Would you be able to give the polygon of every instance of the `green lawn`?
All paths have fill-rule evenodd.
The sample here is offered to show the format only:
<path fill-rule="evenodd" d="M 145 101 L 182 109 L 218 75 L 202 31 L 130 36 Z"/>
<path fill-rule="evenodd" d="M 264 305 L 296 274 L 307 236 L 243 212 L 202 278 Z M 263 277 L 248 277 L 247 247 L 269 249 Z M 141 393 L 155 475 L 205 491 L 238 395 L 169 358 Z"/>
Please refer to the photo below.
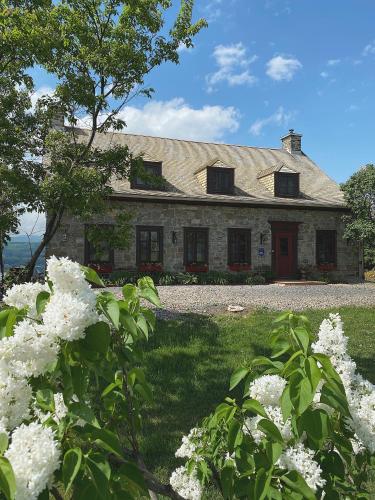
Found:
<path fill-rule="evenodd" d="M 170 471 L 181 463 L 174 458 L 174 452 L 179 445 L 182 434 L 186 433 L 221 402 L 228 393 L 229 378 L 235 368 L 255 356 L 268 353 L 268 339 L 272 321 L 277 315 L 265 310 L 260 310 L 244 316 L 225 316 L 209 317 L 189 315 L 178 321 L 159 321 L 156 333 L 150 341 L 145 358 L 148 379 L 153 385 L 155 402 L 144 417 L 144 439 L 142 445 L 146 463 L 153 470 L 164 480 L 168 479 Z M 338 309 L 344 321 L 345 333 L 350 337 L 349 346 L 350 353 L 357 363 L 359 371 L 375 384 L 375 308 L 351 308 Z M 312 322 L 314 332 L 317 332 L 320 322 L 331 310 L 312 310 L 304 312 Z"/>

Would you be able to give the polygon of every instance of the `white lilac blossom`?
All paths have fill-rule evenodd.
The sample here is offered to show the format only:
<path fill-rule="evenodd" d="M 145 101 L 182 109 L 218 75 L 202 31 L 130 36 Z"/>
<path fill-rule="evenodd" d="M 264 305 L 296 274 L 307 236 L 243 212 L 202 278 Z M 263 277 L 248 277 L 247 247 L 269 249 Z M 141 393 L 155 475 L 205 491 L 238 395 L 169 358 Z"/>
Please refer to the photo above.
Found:
<path fill-rule="evenodd" d="M 28 419 L 30 415 L 29 406 L 32 394 L 32 390 L 26 379 L 19 379 L 9 374 L 5 377 L 1 376 L 0 381 L 0 418 L 2 425 L 10 431 L 20 424 L 23 420 Z"/>
<path fill-rule="evenodd" d="M 291 420 L 289 417 L 284 423 L 282 412 L 280 407 L 272 406 L 264 407 L 269 418 L 278 428 L 285 442 L 287 442 L 293 438 L 292 430 L 291 425 Z M 258 415 L 257 416 L 245 419 L 245 421 L 242 431 L 243 429 L 244 434 L 249 434 L 253 437 L 255 442 L 259 444 L 261 440 L 266 436 L 258 427 L 258 422 L 264 418 Z"/>
<path fill-rule="evenodd" d="M 196 452 L 197 446 L 194 442 L 195 439 L 199 439 L 202 435 L 202 430 L 197 428 L 192 428 L 187 436 L 183 436 L 182 441 L 180 448 L 176 451 L 175 456 L 179 458 L 188 458 L 188 459 L 192 458 L 195 452 Z"/>
<path fill-rule="evenodd" d="M 15 325 L 13 336 L 3 338 L 0 342 L 0 358 L 7 363 L 9 371 L 17 377 L 36 377 L 46 372 L 49 366 L 55 362 L 57 358 L 59 348 L 56 339 L 45 326 L 26 319 Z"/>
<path fill-rule="evenodd" d="M 94 323 L 98 322 L 98 316 L 94 308 L 93 304 L 86 303 L 80 298 L 74 296 L 68 293 L 56 293 L 51 298 L 50 302 L 48 303 L 42 316 L 45 328 L 49 330 L 52 334 L 57 336 L 64 340 L 73 341 L 84 337 L 86 328 Z"/>
<path fill-rule="evenodd" d="M 39 423 L 32 422 L 28 425 L 23 424 L 16 429 L 12 433 L 10 446 L 4 455 L 10 462 L 14 472 L 16 481 L 16 500 L 36 500 L 41 492 L 52 483 L 54 472 L 59 468 L 60 462 L 60 451 L 58 442 L 54 438 L 54 434 L 51 428 L 45 428 Z"/>
<path fill-rule="evenodd" d="M 59 421 L 67 415 L 68 411 L 68 409 L 64 401 L 63 394 L 61 393 L 55 393 L 54 396 L 54 402 L 55 408 L 54 412 L 55 418 L 58 422 Z"/>
<path fill-rule="evenodd" d="M 315 492 L 319 488 L 324 487 L 326 481 L 321 477 L 322 471 L 318 463 L 314 459 L 314 453 L 312 450 L 305 448 L 300 442 L 294 446 L 290 447 L 283 451 L 277 463 L 278 467 L 282 469 L 293 470 L 299 472 L 306 482 L 309 487 Z"/>
<path fill-rule="evenodd" d="M 249 393 L 251 398 L 255 399 L 262 404 L 266 406 L 278 406 L 280 402 L 280 398 L 287 383 L 285 379 L 277 375 L 264 375 L 255 380 L 250 384 Z"/>
<path fill-rule="evenodd" d="M 22 284 L 14 285 L 8 290 L 3 299 L 3 302 L 9 306 L 14 307 L 18 309 L 22 309 L 28 307 L 30 316 L 35 317 L 36 315 L 36 298 L 40 292 L 48 290 L 48 286 L 46 284 L 36 283 L 26 283 Z"/>
<path fill-rule="evenodd" d="M 346 352 L 348 339 L 344 334 L 340 316 L 331 314 L 329 318 L 323 321 L 320 328 L 317 342 L 312 345 L 314 352 L 319 352 L 325 354 L 330 357 L 332 364 L 341 377 L 347 396 L 350 412 L 352 417 L 349 422 L 349 425 L 355 433 L 359 444 L 352 447 L 354 451 L 361 450 L 364 445 L 371 453 L 375 453 L 375 386 L 362 378 L 362 376 L 356 373 L 356 364 Z"/>
<path fill-rule="evenodd" d="M 202 488 L 200 483 L 195 473 L 189 474 L 185 466 L 181 466 L 174 471 L 171 475 L 170 479 L 170 483 L 174 491 L 175 491 L 182 497 L 187 500 L 200 500 L 202 493 Z"/>
<path fill-rule="evenodd" d="M 46 271 L 49 279 L 53 285 L 54 293 L 67 293 L 80 295 L 82 292 L 84 293 L 91 288 L 85 279 L 84 275 L 79 264 L 65 257 L 59 258 L 52 256 L 47 261 Z"/>

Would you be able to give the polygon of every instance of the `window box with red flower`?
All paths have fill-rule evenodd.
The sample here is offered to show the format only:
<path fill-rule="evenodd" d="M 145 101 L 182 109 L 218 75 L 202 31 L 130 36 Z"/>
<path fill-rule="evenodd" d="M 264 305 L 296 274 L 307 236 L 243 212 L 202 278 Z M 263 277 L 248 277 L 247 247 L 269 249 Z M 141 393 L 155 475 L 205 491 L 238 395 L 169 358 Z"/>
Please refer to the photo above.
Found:
<path fill-rule="evenodd" d="M 231 263 L 233 264 L 228 264 L 228 269 L 231 271 L 236 272 L 240 272 L 247 271 L 251 270 L 251 265 L 247 263 Z"/>
<path fill-rule="evenodd" d="M 154 262 L 156 263 L 140 263 L 139 266 L 139 271 L 142 272 L 162 272 L 163 270 L 163 268 L 162 263 L 158 262 Z"/>
<path fill-rule="evenodd" d="M 88 268 L 89 267 L 93 269 L 99 274 L 108 274 L 112 273 L 113 269 L 113 265 L 110 263 L 98 263 L 92 262 L 88 264 Z"/>
<path fill-rule="evenodd" d="M 189 264 L 186 264 L 185 269 L 186 272 L 197 273 L 204 272 L 208 272 L 209 268 L 208 264 L 204 264 L 193 263 Z"/>

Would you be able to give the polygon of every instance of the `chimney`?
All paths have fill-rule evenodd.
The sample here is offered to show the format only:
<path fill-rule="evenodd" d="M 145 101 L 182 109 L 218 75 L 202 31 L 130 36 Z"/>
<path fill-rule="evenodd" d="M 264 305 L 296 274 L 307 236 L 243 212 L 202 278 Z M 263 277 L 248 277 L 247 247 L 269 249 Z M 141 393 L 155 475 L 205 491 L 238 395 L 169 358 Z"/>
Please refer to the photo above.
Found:
<path fill-rule="evenodd" d="M 290 154 L 301 154 L 301 142 L 302 134 L 298 134 L 294 132 L 294 129 L 290 129 L 288 134 L 282 137 L 281 140 L 283 145 L 283 149 L 287 150 Z"/>

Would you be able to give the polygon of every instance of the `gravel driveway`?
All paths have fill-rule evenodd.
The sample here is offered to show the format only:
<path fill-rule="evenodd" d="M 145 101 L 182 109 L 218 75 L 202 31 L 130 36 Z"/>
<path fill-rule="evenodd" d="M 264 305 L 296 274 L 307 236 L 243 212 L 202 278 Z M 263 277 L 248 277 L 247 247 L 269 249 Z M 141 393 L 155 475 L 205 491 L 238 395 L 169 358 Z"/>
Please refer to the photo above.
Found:
<path fill-rule="evenodd" d="M 183 286 L 159 286 L 158 291 L 166 314 L 177 312 L 213 313 L 226 311 L 229 305 L 241 305 L 245 310 L 263 307 L 276 310 L 301 310 L 309 308 L 332 308 L 351 305 L 364 306 L 375 306 L 375 284 L 367 283 L 365 284 L 337 284 L 333 285 L 295 286 L 266 285 L 254 286 L 211 286 L 207 285 Z M 121 291 L 115 288 L 110 291 Z"/>

